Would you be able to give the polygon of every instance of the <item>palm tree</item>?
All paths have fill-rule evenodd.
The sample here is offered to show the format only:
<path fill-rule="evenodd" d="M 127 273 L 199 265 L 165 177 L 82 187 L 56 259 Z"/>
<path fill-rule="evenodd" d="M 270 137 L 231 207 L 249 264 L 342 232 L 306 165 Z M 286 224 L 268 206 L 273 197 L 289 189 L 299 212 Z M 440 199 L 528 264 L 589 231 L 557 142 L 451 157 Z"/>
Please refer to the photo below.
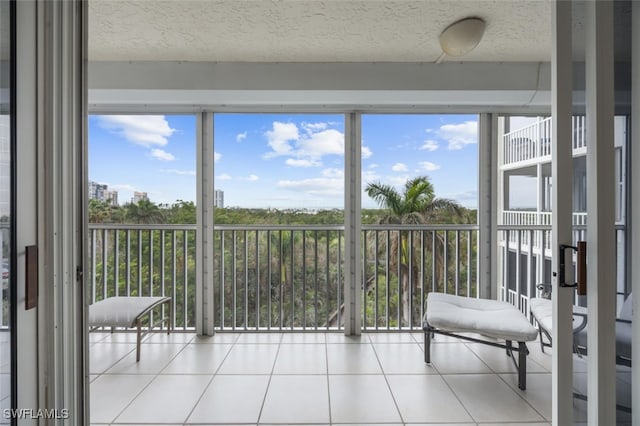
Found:
<path fill-rule="evenodd" d="M 147 199 L 142 199 L 135 203 L 126 204 L 126 218 L 133 223 L 146 224 L 162 223 L 164 219 L 164 215 L 157 205 Z"/>
<path fill-rule="evenodd" d="M 445 214 L 459 215 L 462 210 L 461 206 L 454 201 L 436 197 L 433 185 L 428 176 L 419 176 L 405 182 L 404 191 L 400 192 L 393 186 L 381 183 L 369 183 L 365 189 L 367 195 L 374 199 L 380 206 L 388 210 L 388 214 L 381 218 L 379 222 L 387 224 L 420 224 L 429 223 Z M 405 325 L 411 325 L 411 315 L 409 293 L 410 288 L 416 288 L 416 281 L 418 274 L 417 268 L 418 262 L 414 259 L 410 263 L 410 258 L 415 251 L 408 244 L 409 231 L 400 231 L 397 238 L 393 239 L 391 251 L 392 257 L 391 261 L 394 269 L 399 267 L 402 290 L 402 320 Z M 409 270 L 409 265 L 413 265 L 412 271 Z"/>

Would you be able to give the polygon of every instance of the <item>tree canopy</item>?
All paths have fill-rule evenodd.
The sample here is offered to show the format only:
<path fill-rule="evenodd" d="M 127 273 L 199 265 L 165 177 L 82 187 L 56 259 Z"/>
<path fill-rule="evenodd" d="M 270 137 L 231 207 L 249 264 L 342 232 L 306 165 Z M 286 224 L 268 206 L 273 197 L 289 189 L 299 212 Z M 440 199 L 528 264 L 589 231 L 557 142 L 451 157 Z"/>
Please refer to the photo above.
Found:
<path fill-rule="evenodd" d="M 436 197 L 433 185 L 428 176 L 419 176 L 407 181 L 402 192 L 390 185 L 378 182 L 370 183 L 366 186 L 365 192 L 383 208 L 388 210 L 387 214 L 381 218 L 381 223 L 411 224 L 432 223 L 447 216 L 460 216 L 464 209 L 456 201 Z"/>

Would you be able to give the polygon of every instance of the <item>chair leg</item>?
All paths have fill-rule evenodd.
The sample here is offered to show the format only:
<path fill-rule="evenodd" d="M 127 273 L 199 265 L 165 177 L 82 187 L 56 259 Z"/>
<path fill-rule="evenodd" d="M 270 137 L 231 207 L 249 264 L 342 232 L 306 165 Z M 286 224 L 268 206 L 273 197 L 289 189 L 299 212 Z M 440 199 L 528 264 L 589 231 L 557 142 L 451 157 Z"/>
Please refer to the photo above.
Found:
<path fill-rule="evenodd" d="M 141 321 L 139 318 L 137 321 L 137 334 L 136 353 L 136 362 L 139 362 L 140 360 L 141 339 Z"/>
<path fill-rule="evenodd" d="M 538 331 L 539 333 L 539 337 L 541 352 L 544 353 L 544 349 L 543 336 L 542 329 L 539 325 Z"/>
<path fill-rule="evenodd" d="M 526 390 L 526 370 L 527 372 L 526 364 L 526 360 L 528 352 L 525 342 L 518 342 L 518 351 L 519 355 L 518 366 L 518 387 L 522 390 Z"/>
<path fill-rule="evenodd" d="M 432 331 L 429 327 L 424 329 L 424 349 L 425 363 L 430 364 L 430 347 L 431 341 Z"/>
<path fill-rule="evenodd" d="M 168 308 L 169 312 L 168 315 L 167 334 L 170 334 L 171 330 L 173 326 L 173 305 L 172 307 L 173 302 L 172 299 L 170 299 L 167 304 L 168 304 Z"/>

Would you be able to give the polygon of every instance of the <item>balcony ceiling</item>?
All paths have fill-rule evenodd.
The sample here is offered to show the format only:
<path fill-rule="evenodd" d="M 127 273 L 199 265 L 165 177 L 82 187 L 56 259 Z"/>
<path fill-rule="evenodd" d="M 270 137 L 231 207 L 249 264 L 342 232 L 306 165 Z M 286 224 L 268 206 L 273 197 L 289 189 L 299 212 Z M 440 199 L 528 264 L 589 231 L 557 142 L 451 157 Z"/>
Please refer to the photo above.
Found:
<path fill-rule="evenodd" d="M 438 35 L 451 23 L 468 16 L 482 17 L 487 23 L 485 37 L 475 51 L 465 57 L 464 61 L 550 61 L 550 31 L 551 1 L 440 1 L 311 0 L 285 1 L 226 0 L 166 1 L 91 0 L 89 14 L 90 60 L 106 61 L 210 61 L 233 62 L 434 62 L 440 54 Z"/>
<path fill-rule="evenodd" d="M 485 35 L 478 48 L 464 57 L 463 61 L 502 62 L 548 62 L 550 58 L 551 0 L 427 0 L 386 1 L 368 0 L 301 0 L 267 1 L 245 0 L 174 0 L 170 1 L 128 0 L 90 0 L 89 5 L 89 59 L 97 61 L 185 61 L 228 62 L 434 62 L 440 53 L 438 35 L 451 23 L 468 16 L 482 17 L 487 23 Z M 629 25 L 630 7 L 618 1 L 616 28 L 621 30 Z M 575 37 L 578 41 L 582 37 L 583 7 L 576 7 L 574 21 Z"/>
<path fill-rule="evenodd" d="M 358 0 L 289 0 L 276 1 L 238 0 L 153 1 L 147 0 L 89 0 L 89 82 L 91 102 L 94 108 L 98 105 L 175 103 L 180 105 L 233 104 L 295 103 L 402 105 L 509 105 L 548 107 L 550 82 L 549 66 L 551 47 L 551 0 L 418 0 L 396 1 Z M 433 64 L 441 53 L 437 36 L 450 24 L 467 16 L 481 17 L 488 23 L 484 37 L 476 49 L 462 58 L 445 58 L 445 64 Z M 583 8 L 575 7 L 574 28 L 576 53 L 581 51 Z M 629 8 L 617 2 L 617 23 L 629 24 Z M 618 43 L 622 55 L 629 51 L 628 44 Z M 307 90 L 316 91 L 310 97 Z"/>

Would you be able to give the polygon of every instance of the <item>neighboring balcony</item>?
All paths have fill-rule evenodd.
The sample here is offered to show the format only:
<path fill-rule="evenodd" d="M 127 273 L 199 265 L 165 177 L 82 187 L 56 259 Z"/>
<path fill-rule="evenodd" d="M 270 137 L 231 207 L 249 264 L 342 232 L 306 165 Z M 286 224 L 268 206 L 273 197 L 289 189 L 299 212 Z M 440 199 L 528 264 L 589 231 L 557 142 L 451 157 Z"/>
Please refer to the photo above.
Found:
<path fill-rule="evenodd" d="M 503 143 L 502 148 L 503 152 L 501 166 L 502 170 L 528 166 L 551 161 L 552 121 L 551 116 L 535 123 L 510 132 L 503 135 Z M 572 116 L 573 142 L 573 156 L 585 155 L 587 146 L 586 135 L 585 116 Z"/>

